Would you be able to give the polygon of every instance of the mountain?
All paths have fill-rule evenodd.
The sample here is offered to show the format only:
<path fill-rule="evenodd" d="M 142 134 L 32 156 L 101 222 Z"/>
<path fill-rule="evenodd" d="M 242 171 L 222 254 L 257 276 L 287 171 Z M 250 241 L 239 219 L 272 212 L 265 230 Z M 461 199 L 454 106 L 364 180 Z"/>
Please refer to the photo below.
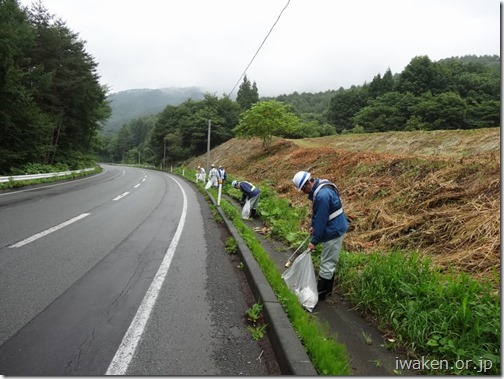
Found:
<path fill-rule="evenodd" d="M 195 87 L 170 87 L 172 88 L 154 89 L 135 89 L 114 93 L 108 96 L 108 100 L 112 109 L 112 114 L 108 121 L 104 124 L 103 131 L 106 133 L 115 133 L 125 124 L 133 119 L 159 113 L 168 105 L 178 105 L 189 99 L 198 100 L 203 98 L 204 94 L 201 88 Z"/>

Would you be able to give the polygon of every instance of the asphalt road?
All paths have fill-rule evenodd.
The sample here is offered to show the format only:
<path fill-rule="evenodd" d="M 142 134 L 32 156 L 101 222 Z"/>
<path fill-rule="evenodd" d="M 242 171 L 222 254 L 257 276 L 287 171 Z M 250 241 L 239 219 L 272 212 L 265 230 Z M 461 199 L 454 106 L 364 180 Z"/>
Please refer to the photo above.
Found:
<path fill-rule="evenodd" d="M 273 375 L 279 372 L 266 341 L 254 341 L 247 330 L 243 315 L 254 301 L 243 274 L 225 251 L 226 232 L 215 221 L 202 195 L 181 179 L 162 172 L 115 166 L 105 166 L 103 174 L 72 181 L 0 193 L 0 374 L 7 375 L 159 375 Z"/>

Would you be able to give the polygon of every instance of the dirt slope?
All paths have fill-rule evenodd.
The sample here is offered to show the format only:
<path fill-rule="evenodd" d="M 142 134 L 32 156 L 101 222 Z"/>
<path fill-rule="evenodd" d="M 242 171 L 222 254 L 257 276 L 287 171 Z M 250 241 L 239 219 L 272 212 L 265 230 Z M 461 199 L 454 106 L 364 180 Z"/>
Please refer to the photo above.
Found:
<path fill-rule="evenodd" d="M 491 276 L 500 270 L 500 128 L 464 131 L 400 132 L 336 136 L 298 140 L 275 140 L 269 152 L 265 151 L 259 139 L 233 139 L 210 151 L 211 163 L 223 165 L 232 177 L 270 186 L 274 191 L 287 198 L 296 206 L 305 206 L 309 203 L 304 195 L 295 191 L 291 179 L 298 170 L 309 170 L 314 176 L 333 180 L 339 187 L 346 212 L 350 219 L 352 227 L 345 240 L 345 249 L 351 251 L 375 251 L 395 249 L 418 250 L 443 267 L 466 271 L 476 276 Z M 186 163 L 188 167 L 196 168 L 198 164 L 206 165 L 206 154 Z"/>

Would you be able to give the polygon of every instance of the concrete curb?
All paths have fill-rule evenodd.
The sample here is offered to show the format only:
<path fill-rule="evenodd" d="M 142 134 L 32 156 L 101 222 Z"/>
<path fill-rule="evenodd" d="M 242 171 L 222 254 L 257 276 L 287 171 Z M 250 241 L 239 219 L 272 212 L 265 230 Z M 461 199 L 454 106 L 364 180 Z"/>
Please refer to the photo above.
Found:
<path fill-rule="evenodd" d="M 242 262 L 244 263 L 244 270 L 247 280 L 256 300 L 263 304 L 264 315 L 267 323 L 268 324 L 266 328 L 282 375 L 316 376 L 318 374 L 310 360 L 293 327 L 276 296 L 260 268 L 252 253 L 241 237 L 233 224 L 226 216 L 211 194 L 206 192 L 216 207 L 224 222 L 226 227 L 229 232 L 237 242 L 238 246 L 238 253 Z"/>

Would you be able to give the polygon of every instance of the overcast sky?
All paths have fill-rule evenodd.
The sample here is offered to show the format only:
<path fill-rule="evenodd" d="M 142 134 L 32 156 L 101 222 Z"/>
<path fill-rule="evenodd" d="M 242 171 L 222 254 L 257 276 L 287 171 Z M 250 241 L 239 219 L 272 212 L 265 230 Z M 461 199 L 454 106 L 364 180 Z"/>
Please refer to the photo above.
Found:
<path fill-rule="evenodd" d="M 393 74 L 400 73 L 415 56 L 426 55 L 433 61 L 454 56 L 473 55 L 500 55 L 500 24 L 501 2 L 497 0 L 289 0 L 84 0 L 42 0 L 45 7 L 62 20 L 86 42 L 85 50 L 94 57 L 102 83 L 110 87 L 111 92 L 142 88 L 197 87 L 220 96 L 231 93 L 235 97 L 243 73 L 271 29 L 271 33 L 246 72 L 249 81 L 256 82 L 260 96 L 273 96 L 298 92 L 317 92 L 361 85 L 390 68 Z M 32 0 L 21 0 L 21 5 L 30 5 Z"/>

